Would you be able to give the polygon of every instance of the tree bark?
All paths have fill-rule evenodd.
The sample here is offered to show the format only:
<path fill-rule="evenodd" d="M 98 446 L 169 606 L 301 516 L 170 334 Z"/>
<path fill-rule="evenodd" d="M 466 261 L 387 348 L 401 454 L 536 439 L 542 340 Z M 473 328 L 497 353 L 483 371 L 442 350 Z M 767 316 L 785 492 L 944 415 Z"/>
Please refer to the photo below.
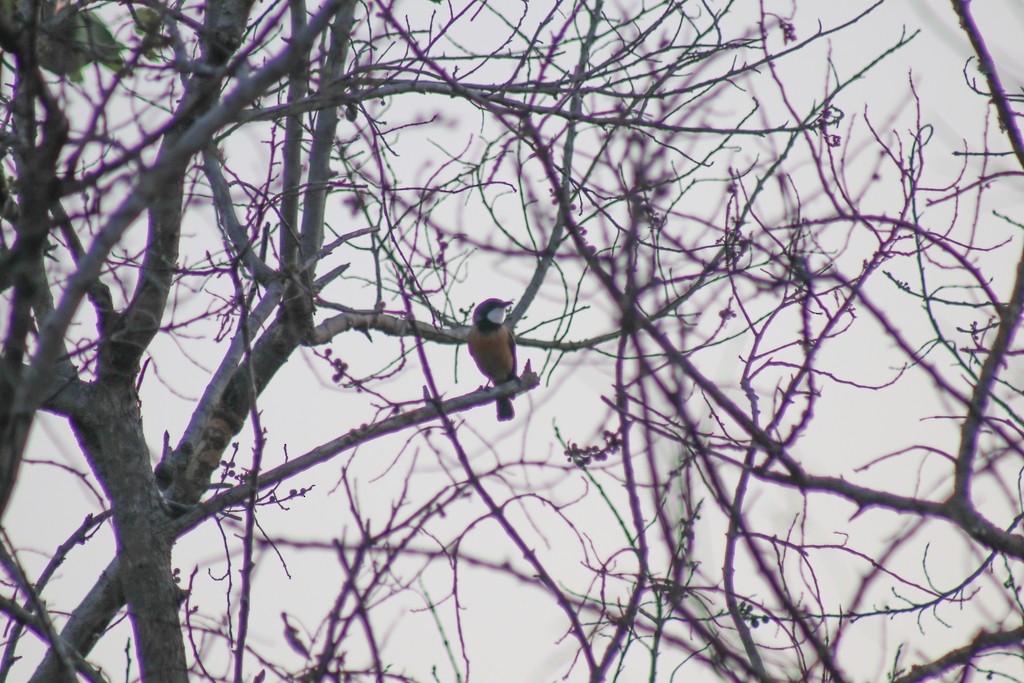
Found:
<path fill-rule="evenodd" d="M 111 502 L 120 561 L 122 588 L 134 629 L 136 646 L 143 680 L 164 683 L 188 683 L 186 660 L 178 612 L 180 593 L 172 575 L 171 552 L 174 538 L 169 533 L 166 508 L 153 475 L 142 427 L 142 416 L 134 384 L 128 381 L 95 384 L 91 403 L 96 407 L 91 418 L 72 421 L 76 435 Z"/>

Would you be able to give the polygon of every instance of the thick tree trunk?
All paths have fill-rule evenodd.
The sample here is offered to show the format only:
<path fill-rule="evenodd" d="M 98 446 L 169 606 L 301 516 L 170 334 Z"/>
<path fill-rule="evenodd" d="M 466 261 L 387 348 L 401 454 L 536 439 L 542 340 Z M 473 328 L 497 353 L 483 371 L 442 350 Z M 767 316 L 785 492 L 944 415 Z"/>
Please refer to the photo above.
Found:
<path fill-rule="evenodd" d="M 167 530 L 168 515 L 153 474 L 147 446 L 143 436 L 141 413 L 134 385 L 127 383 L 95 385 L 95 419 L 74 422 L 76 434 L 113 505 L 113 517 L 120 558 L 122 587 L 135 632 L 136 649 L 143 679 L 148 682 L 187 683 L 186 660 L 178 611 L 180 591 L 173 579 L 171 560 L 172 539 Z"/>

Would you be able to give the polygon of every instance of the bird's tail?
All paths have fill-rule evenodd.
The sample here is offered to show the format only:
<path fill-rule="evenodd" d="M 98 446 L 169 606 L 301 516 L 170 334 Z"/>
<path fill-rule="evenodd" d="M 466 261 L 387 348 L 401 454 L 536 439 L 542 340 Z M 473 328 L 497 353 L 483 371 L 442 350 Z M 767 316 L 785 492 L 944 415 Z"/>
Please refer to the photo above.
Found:
<path fill-rule="evenodd" d="M 507 421 L 513 419 L 514 415 L 514 410 L 511 397 L 503 397 L 496 400 L 497 412 L 497 419 L 500 421 Z"/>

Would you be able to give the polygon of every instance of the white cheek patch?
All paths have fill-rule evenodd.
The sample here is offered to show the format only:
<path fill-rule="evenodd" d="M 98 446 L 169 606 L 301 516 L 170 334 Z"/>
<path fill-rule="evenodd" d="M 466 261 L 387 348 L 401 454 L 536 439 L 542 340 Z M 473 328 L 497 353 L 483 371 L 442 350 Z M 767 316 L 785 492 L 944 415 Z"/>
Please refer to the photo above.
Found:
<path fill-rule="evenodd" d="M 487 319 L 492 323 L 498 325 L 502 324 L 505 318 L 505 308 L 495 308 L 490 311 L 487 315 Z"/>

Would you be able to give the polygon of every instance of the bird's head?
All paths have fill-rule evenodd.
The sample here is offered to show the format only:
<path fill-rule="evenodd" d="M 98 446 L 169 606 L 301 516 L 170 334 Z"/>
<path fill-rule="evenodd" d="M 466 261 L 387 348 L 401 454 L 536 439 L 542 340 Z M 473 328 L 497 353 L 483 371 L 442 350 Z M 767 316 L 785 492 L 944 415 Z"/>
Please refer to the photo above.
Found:
<path fill-rule="evenodd" d="M 477 306 L 473 315 L 473 321 L 475 325 L 494 326 L 500 325 L 504 322 L 506 310 L 513 302 L 495 298 L 491 298 L 484 301 Z"/>

